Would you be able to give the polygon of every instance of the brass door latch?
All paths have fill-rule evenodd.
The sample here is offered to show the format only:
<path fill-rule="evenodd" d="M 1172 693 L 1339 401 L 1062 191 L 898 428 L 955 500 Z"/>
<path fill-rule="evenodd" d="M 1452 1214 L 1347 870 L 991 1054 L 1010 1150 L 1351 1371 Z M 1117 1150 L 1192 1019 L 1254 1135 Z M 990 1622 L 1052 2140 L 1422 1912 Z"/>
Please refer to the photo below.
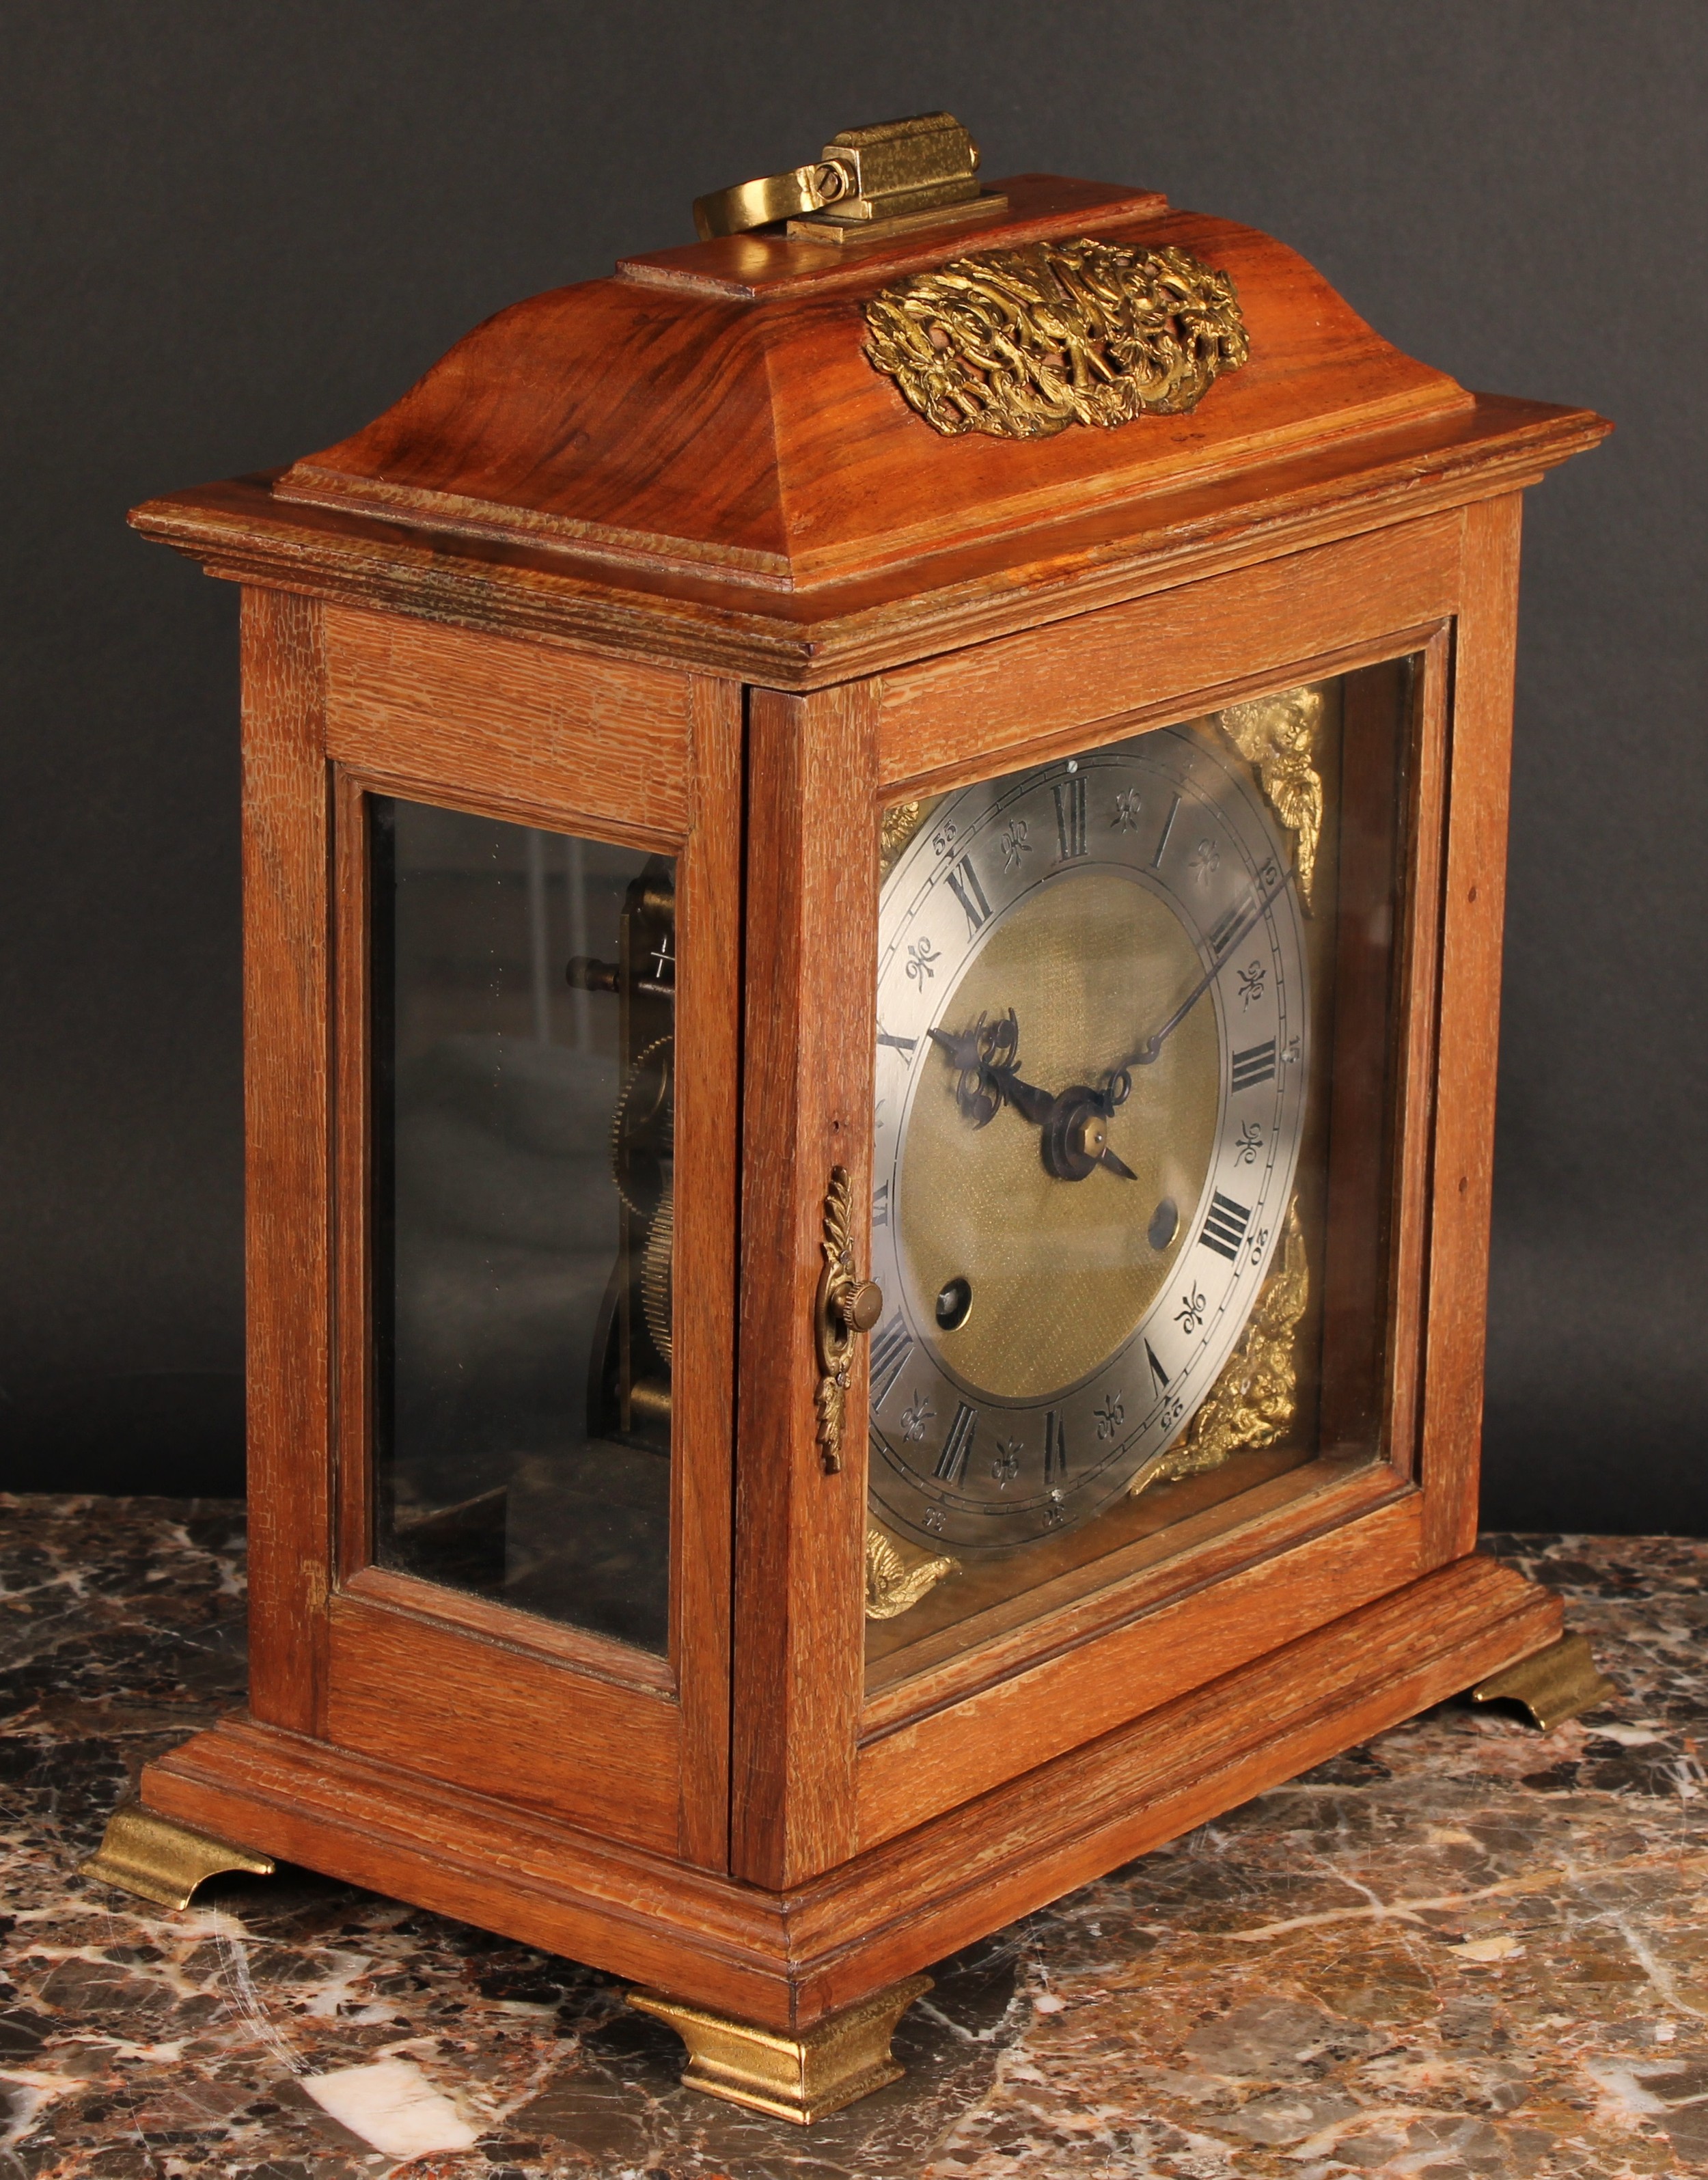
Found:
<path fill-rule="evenodd" d="M 950 113 L 937 113 L 841 132 L 831 140 L 815 162 L 711 193 L 694 202 L 696 230 L 702 239 L 712 239 L 786 220 L 790 237 L 833 245 L 901 232 L 913 226 L 1002 208 L 1006 199 L 978 189 L 978 150 L 969 134 Z"/>
<path fill-rule="evenodd" d="M 814 1311 L 819 1378 L 815 1400 L 818 1418 L 818 1439 L 827 1472 L 840 1469 L 851 1361 L 856 1335 L 869 1332 L 882 1313 L 883 1292 L 875 1282 L 858 1277 L 855 1266 L 851 1232 L 851 1192 L 848 1171 L 840 1164 L 833 1168 L 824 1207 L 822 1249 L 824 1260 L 817 1290 Z"/>

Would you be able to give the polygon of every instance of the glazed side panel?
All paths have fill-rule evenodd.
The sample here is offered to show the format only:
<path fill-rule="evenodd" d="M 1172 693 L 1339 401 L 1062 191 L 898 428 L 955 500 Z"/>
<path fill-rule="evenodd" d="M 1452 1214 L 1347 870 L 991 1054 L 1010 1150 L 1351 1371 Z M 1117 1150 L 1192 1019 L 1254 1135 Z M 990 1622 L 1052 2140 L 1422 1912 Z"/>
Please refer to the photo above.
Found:
<path fill-rule="evenodd" d="M 741 700 L 735 685 L 251 591 L 245 601 L 252 1440 L 258 1519 L 253 1709 L 257 1718 L 564 1815 L 714 1868 L 727 1861 L 728 1610 L 733 1346 L 726 1300 L 734 1283 L 736 933 L 739 909 Z M 675 1427 L 669 1662 L 370 1566 L 366 923 L 361 801 L 372 790 L 676 854 L 685 967 L 679 1003 L 680 1162 L 698 1178 L 678 1223 L 676 1336 L 684 1368 Z"/>

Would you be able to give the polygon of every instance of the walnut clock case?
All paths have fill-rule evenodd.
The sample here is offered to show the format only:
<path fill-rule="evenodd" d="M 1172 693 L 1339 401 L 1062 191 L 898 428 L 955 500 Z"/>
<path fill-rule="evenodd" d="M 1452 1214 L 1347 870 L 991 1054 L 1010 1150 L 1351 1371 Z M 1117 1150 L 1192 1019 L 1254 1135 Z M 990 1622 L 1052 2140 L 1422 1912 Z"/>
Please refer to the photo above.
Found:
<path fill-rule="evenodd" d="M 791 182 L 795 223 L 659 252 L 504 311 L 466 338 L 374 425 L 290 468 L 150 502 L 134 522 L 243 587 L 252 1678 L 250 1709 L 151 1765 L 97 1861 L 120 1881 L 180 1900 L 207 1869 L 284 1857 L 614 1972 L 688 2037 L 691 2081 L 805 2119 L 891 2078 L 887 2034 L 930 1961 L 1378 1730 L 1527 1659 L 1560 1667 L 1559 1601 L 1473 1551 L 1520 494 L 1608 428 L 1592 414 L 1475 394 L 1392 350 L 1281 244 L 1146 194 L 1042 175 L 883 196 L 873 132 L 852 131 Z"/>

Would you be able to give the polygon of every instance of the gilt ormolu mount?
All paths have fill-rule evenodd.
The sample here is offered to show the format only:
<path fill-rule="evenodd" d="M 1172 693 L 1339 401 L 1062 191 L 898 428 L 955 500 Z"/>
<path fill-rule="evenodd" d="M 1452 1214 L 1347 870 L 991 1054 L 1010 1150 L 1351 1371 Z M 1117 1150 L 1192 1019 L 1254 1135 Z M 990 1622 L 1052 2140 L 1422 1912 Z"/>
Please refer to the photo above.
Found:
<path fill-rule="evenodd" d="M 1039 175 L 982 186 L 965 133 L 941 117 L 833 140 L 765 232 L 726 232 L 515 306 L 474 331 L 378 421 L 286 470 L 151 502 L 135 522 L 244 587 L 253 1631 L 251 1709 L 147 1769 L 146 1820 L 292 1859 L 594 1963 L 641 1986 L 701 2039 L 693 2079 L 804 2119 L 884 2075 L 882 2040 L 920 1970 L 1003 1922 L 1558 1638 L 1559 1601 L 1473 1550 L 1519 493 L 1606 428 L 1590 414 L 1473 394 L 1391 349 L 1281 244 L 1143 191 Z"/>

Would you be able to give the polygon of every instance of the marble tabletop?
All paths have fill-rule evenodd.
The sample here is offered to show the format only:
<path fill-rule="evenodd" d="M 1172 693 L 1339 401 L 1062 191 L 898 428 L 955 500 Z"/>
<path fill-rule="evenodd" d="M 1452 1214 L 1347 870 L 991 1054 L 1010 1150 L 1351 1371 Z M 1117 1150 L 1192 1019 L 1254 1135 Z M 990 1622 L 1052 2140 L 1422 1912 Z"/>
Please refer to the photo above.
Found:
<path fill-rule="evenodd" d="M 804 2132 L 682 2090 L 675 2038 L 624 2007 L 613 1981 L 580 1966 L 303 1872 L 215 1880 L 185 1915 L 152 1910 L 77 1874 L 139 1765 L 242 1695 L 243 1511 L 235 1503 L 0 1496 L 0 2088 L 9 2100 L 0 2180 L 228 2174 L 257 2180 L 519 2180 L 593 2173 L 614 2180 L 1302 2180 L 1708 2174 L 1708 1924 L 1698 1909 L 1708 1849 L 1703 1750 L 1708 1541 L 1539 1536 L 1490 1538 L 1488 1547 L 1557 1588 L 1624 1693 L 1607 1709 L 1541 1737 L 1514 1719 L 1446 1705 L 1149 1855 L 947 1963 L 897 2037 L 906 2080 Z"/>

